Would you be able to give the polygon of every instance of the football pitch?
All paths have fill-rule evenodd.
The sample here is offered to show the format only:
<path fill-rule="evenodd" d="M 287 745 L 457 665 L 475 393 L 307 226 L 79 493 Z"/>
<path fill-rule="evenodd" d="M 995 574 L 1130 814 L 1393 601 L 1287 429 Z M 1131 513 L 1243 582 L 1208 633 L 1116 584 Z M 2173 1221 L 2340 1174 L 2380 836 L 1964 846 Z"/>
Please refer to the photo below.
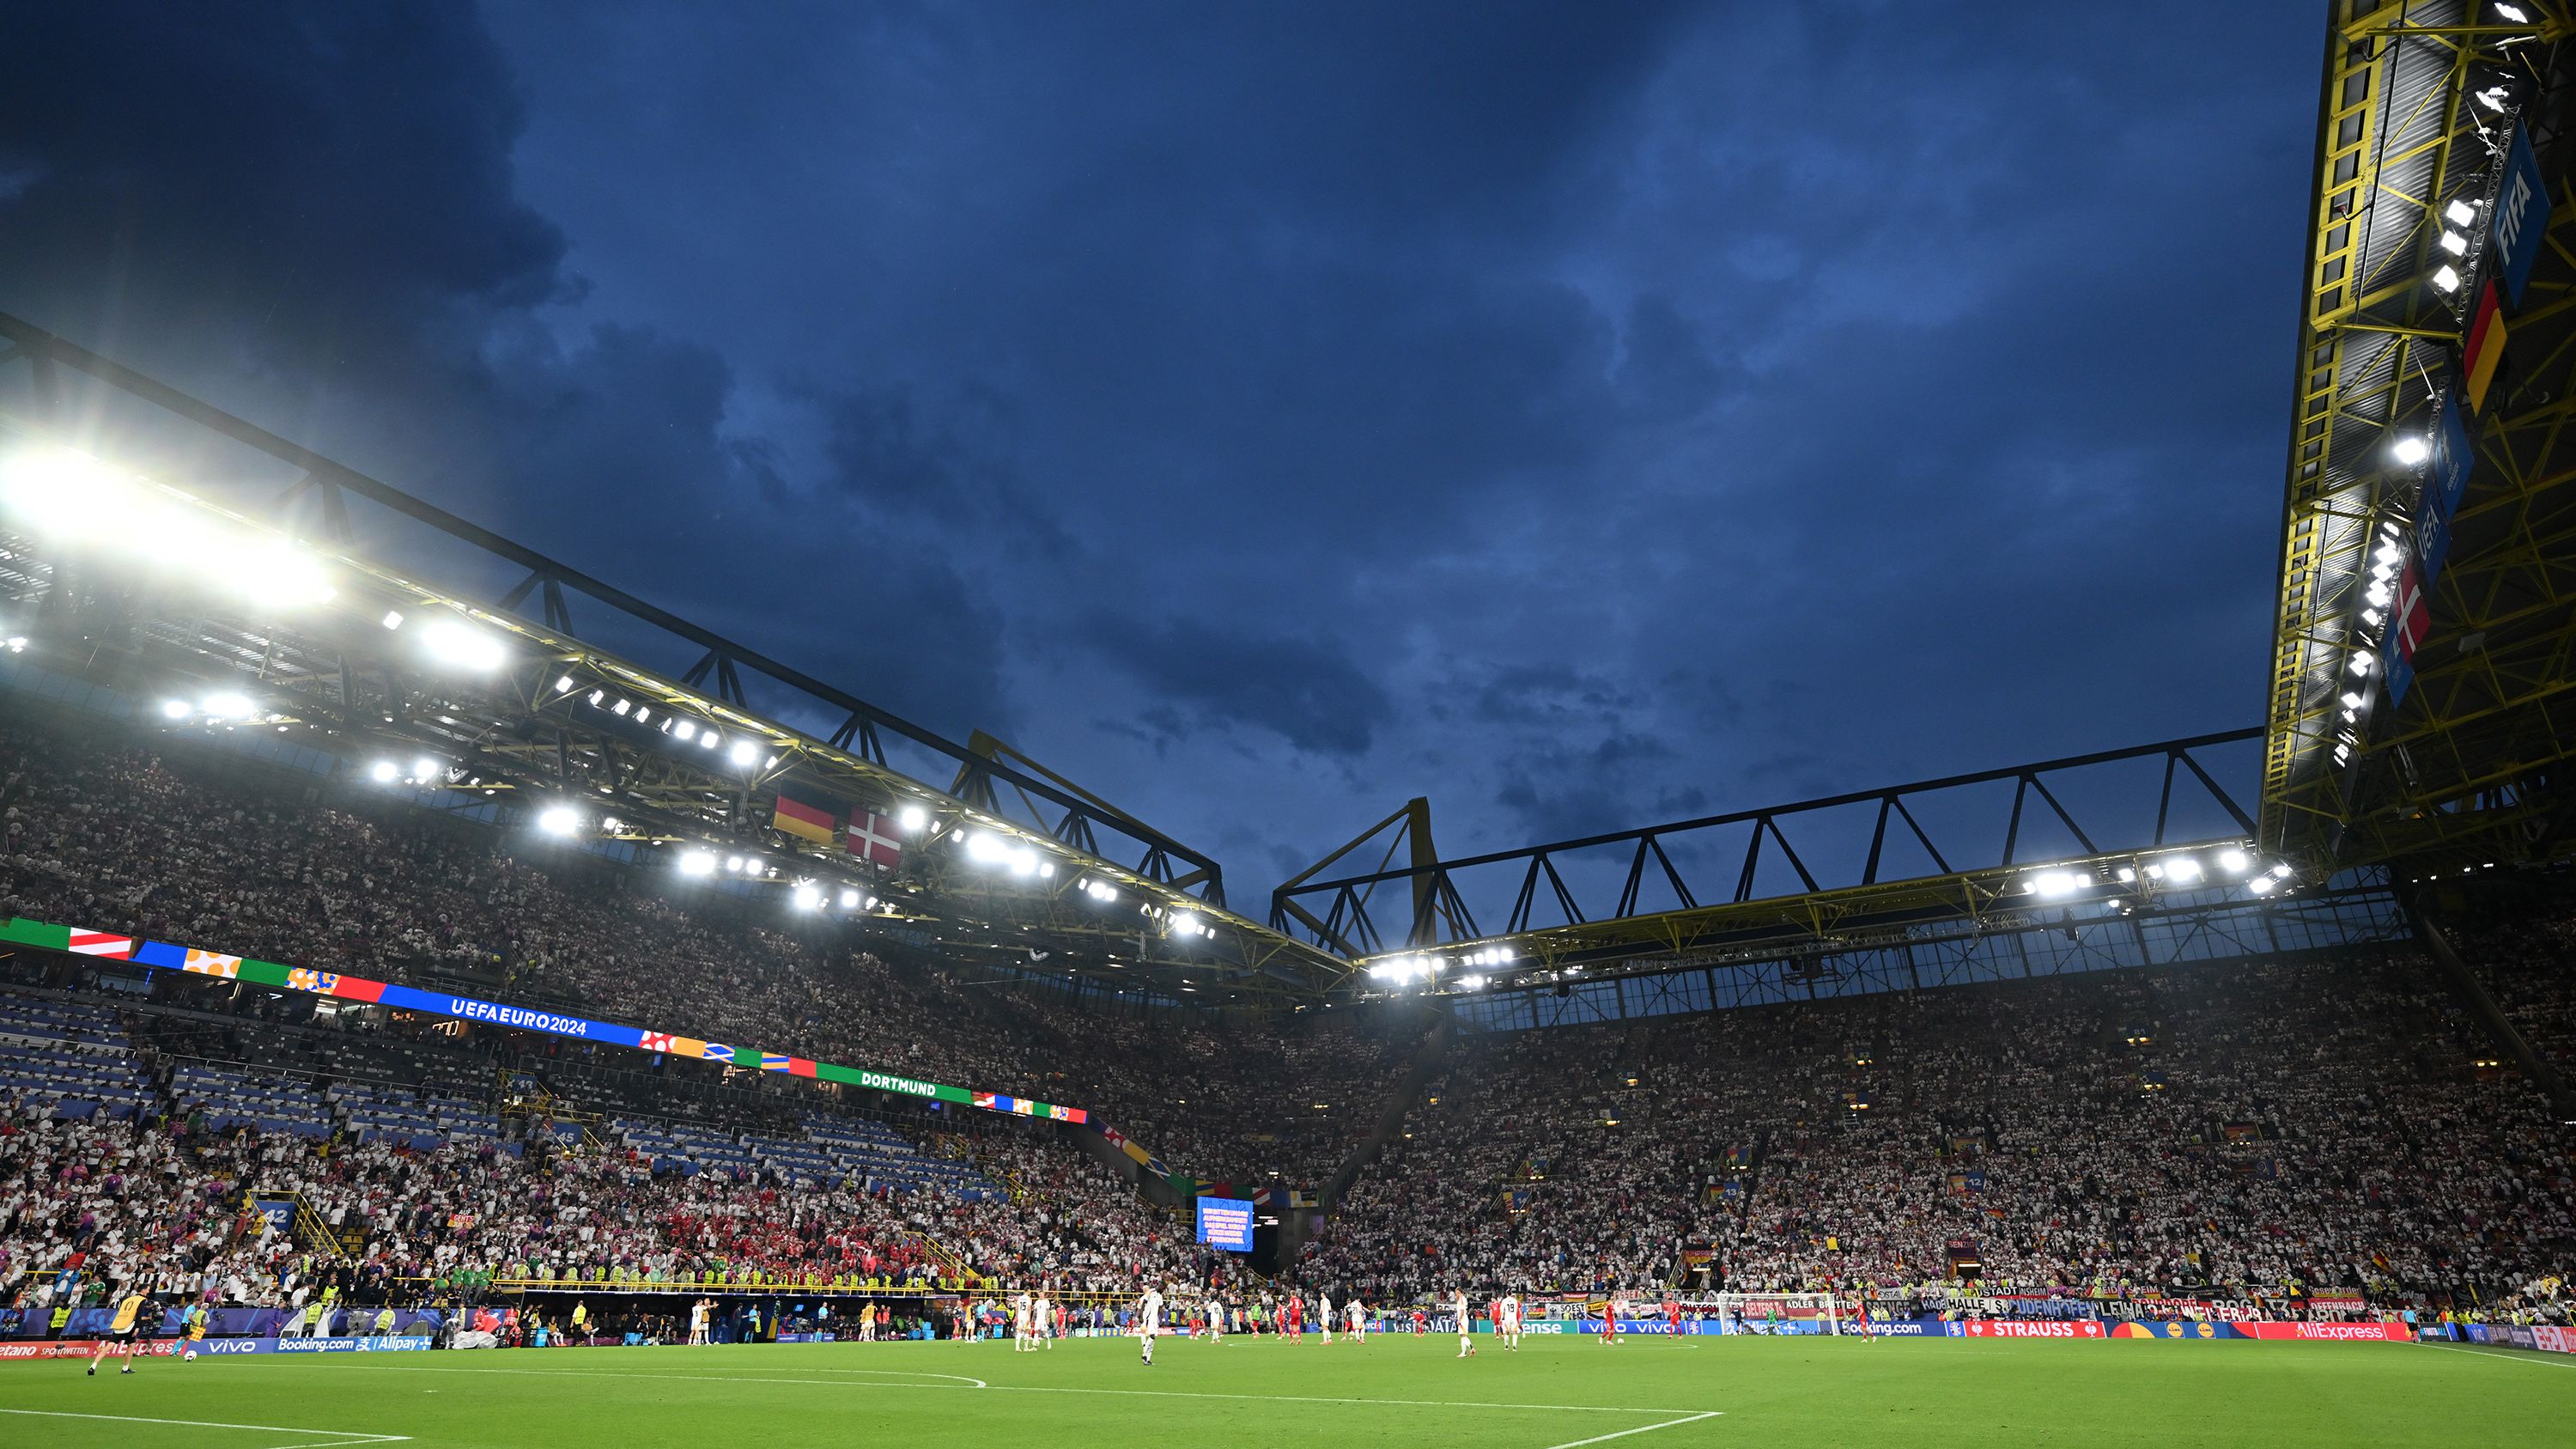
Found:
<path fill-rule="evenodd" d="M 2576 1358 L 2422 1345 L 2257 1343 L 1635 1338 L 1614 1349 L 1579 1340 L 1537 1340 L 1512 1355 L 1481 1339 L 1476 1359 L 1456 1359 L 1454 1338 L 1382 1337 L 1361 1345 L 1241 1340 L 1161 1343 L 1155 1368 L 1140 1367 L 1133 1340 L 1073 1340 L 1041 1353 L 1014 1354 L 1007 1343 L 842 1344 L 379 1354 L 146 1361 L 131 1379 L 61 1361 L 0 1364 L 0 1443 L 66 1449 L 346 1449 L 397 1442 L 425 1449 L 653 1449 L 731 1444 L 1116 1446 L 1271 1442 L 1301 1446 L 1447 1445 L 1468 1449 L 1694 1449 L 1723 1445 L 2210 1445 L 2466 1444 L 2565 1448 L 2576 1420 Z"/>

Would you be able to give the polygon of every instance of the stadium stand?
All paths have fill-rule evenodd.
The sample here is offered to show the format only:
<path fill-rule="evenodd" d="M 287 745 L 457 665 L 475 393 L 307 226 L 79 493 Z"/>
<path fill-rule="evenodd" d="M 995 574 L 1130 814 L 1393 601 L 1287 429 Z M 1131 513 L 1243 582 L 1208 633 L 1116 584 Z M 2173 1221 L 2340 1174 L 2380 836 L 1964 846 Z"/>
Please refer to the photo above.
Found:
<path fill-rule="evenodd" d="M 6 717 L 8 872 L 0 908 L 391 977 L 489 972 L 505 1000 L 644 1017 L 947 1080 L 1084 1104 L 1205 1179 L 1322 1184 L 1391 1112 L 1402 1127 L 1363 1167 L 1286 1281 L 1396 1303 L 1470 1282 L 1552 1290 L 1923 1286 L 1967 1265 L 1992 1289 L 2109 1296 L 2350 1286 L 2380 1301 L 2514 1300 L 2576 1261 L 2576 1181 L 2559 1131 L 2419 961 L 2404 952 L 2133 970 L 1606 1025 L 1434 1036 L 1430 1010 L 1313 1011 L 1265 1024 L 1062 1009 L 1043 993 L 990 990 L 657 894 L 646 877 L 587 860 L 531 864 L 488 835 L 393 804 L 322 803 L 196 757 Z M 164 974 L 145 999 L 82 991 L 1 993 L 0 1286 L 25 1296 L 78 1252 L 145 1269 L 228 1304 L 284 1303 L 322 1283 L 381 1299 L 469 1270 L 542 1284 L 1030 1281 L 1110 1293 L 1152 1282 L 1242 1282 L 1240 1260 L 1196 1248 L 1186 1222 L 1058 1126 L 976 1114 L 872 1116 L 762 1073 L 741 1081 L 595 1058 L 555 1039 L 319 1018 L 309 1001 Z M 2541 913 L 2464 932 L 2462 948 L 2525 1033 L 2563 1060 L 2571 1037 L 2564 914 Z M 327 1240 L 240 1208 L 253 1191 L 286 1193 Z M 1435 1042 L 1427 1086 L 1408 1102 L 1398 1085 Z"/>

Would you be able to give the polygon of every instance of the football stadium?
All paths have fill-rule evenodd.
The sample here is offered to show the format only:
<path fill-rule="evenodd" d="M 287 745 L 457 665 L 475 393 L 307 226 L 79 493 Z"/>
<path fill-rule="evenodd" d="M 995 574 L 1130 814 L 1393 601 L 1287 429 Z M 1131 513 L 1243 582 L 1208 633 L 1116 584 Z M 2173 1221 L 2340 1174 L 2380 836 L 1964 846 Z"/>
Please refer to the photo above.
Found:
<path fill-rule="evenodd" d="M 1427 795 L 1233 894 L 1215 848 L 1188 843 L 993 733 L 951 738 L 806 667 L 752 615 L 703 624 L 657 589 L 674 557 L 567 561 L 479 522 L 469 494 L 342 457 L 287 419 L 211 403 L 91 338 L 0 314 L 0 1441 L 209 1449 L 754 1443 L 1483 1445 L 2484 1444 L 2576 1443 L 2576 724 L 2576 386 L 2576 21 L 2560 0 L 2334 0 L 2323 8 L 2311 189 L 2271 330 L 2292 376 L 2262 709 L 2161 740 L 2088 715 L 2084 751 L 1808 797 L 1717 800 L 1626 828 L 1466 854 L 1442 849 Z M 2100 634 L 2085 667 L 2159 675 L 2188 659 Z"/>

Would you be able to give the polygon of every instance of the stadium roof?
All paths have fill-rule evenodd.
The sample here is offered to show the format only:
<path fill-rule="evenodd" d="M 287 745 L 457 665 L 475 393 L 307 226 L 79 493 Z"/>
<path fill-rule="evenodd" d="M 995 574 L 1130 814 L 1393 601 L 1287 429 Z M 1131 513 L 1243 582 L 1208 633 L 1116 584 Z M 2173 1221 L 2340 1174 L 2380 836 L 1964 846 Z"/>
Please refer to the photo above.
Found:
<path fill-rule="evenodd" d="M 2407 876 L 2563 851 L 2571 740 L 2570 653 L 2576 644 L 2576 457 L 2569 450 L 2576 209 L 2565 196 L 2568 22 L 2562 4 L 2338 0 L 2330 8 L 2299 336 L 2259 831 L 2262 846 L 2319 866 L 2389 862 Z"/>
<path fill-rule="evenodd" d="M 706 886 L 850 919 L 893 943 L 1024 973 L 1064 973 L 1221 1004 L 1310 995 L 1345 977 L 1347 962 L 1227 910 L 1219 864 L 984 734 L 964 745 L 15 318 L 0 316 L 1 363 L 24 363 L 28 405 L 0 408 L 15 534 L 0 535 L 0 594 L 33 615 L 10 621 L 39 663 L 147 701 L 170 700 L 172 727 L 237 731 L 253 721 L 435 807 L 538 826 L 635 862 L 708 877 Z M 76 374 L 96 382 L 74 409 L 63 395 Z M 170 460 L 152 479 L 135 476 L 143 460 Z"/>

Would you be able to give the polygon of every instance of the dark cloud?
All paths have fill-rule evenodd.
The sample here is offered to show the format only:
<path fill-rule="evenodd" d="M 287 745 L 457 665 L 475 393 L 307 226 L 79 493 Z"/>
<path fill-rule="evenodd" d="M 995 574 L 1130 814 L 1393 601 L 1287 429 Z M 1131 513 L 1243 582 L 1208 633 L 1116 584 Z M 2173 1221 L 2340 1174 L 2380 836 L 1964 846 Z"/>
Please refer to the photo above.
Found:
<path fill-rule="evenodd" d="M 1492 847 L 2237 724 L 2259 717 L 2298 231 L 2314 122 L 2315 17 L 2298 7 L 2183 6 L 2146 29 L 2115 9 L 1515 5 L 756 7 L 736 13 L 621 6 L 55 7 L 17 18 L 0 73 L 0 302 L 958 736 L 982 724 L 1167 829 L 1238 861 L 1237 896 L 1423 792 L 1452 850 Z"/>
<path fill-rule="evenodd" d="M 1115 619 L 1102 621 L 1093 633 L 1097 648 L 1166 705 L 1139 712 L 1135 723 L 1166 745 L 1199 729 L 1267 734 L 1302 752 L 1353 757 L 1370 749 L 1374 733 L 1393 717 L 1393 699 L 1336 646 L 1316 639 L 1238 634 L 1192 620 L 1161 624 Z"/>

